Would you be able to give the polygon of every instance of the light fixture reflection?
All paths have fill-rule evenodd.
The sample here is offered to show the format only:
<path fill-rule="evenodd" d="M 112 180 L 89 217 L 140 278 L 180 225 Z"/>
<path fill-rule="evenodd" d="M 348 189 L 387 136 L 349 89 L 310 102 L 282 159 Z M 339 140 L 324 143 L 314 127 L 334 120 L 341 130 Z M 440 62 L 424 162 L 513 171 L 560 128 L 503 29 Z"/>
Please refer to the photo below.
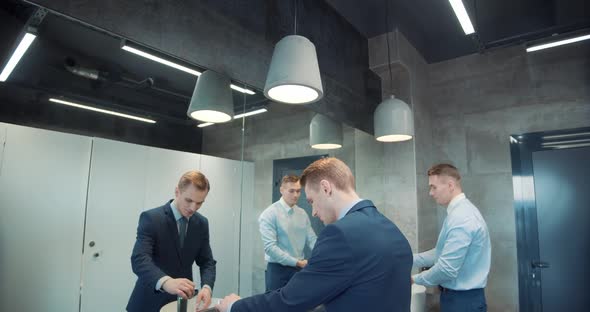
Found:
<path fill-rule="evenodd" d="M 154 120 L 122 113 L 117 112 L 98 108 L 77 103 L 69 101 L 54 98 L 50 98 L 49 101 L 55 103 L 61 104 L 69 106 L 88 110 L 102 113 L 116 116 L 130 119 L 144 122 L 149 123 L 156 123 L 156 121 Z"/>

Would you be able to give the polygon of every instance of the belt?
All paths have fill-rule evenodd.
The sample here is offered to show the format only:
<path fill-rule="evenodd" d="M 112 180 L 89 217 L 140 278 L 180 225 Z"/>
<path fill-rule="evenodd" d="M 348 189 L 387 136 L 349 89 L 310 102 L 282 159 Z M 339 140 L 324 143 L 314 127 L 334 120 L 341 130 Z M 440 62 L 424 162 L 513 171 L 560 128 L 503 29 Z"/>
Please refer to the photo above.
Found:
<path fill-rule="evenodd" d="M 484 289 L 482 288 L 478 288 L 467 290 L 456 290 L 443 287 L 439 285 L 438 287 L 441 293 L 448 292 L 462 292 L 479 291 Z"/>
<path fill-rule="evenodd" d="M 438 287 L 441 293 L 455 291 L 455 290 L 443 287 L 439 285 Z"/>

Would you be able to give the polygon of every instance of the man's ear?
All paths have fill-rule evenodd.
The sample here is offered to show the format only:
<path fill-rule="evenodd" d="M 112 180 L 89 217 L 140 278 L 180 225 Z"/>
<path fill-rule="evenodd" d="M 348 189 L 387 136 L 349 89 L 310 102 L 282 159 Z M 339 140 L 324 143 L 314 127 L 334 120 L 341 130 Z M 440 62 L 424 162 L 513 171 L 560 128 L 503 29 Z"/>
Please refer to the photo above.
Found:
<path fill-rule="evenodd" d="M 326 194 L 327 194 L 331 195 L 332 191 L 332 188 L 329 182 L 330 181 L 325 180 L 321 180 L 320 183 L 320 190 Z"/>

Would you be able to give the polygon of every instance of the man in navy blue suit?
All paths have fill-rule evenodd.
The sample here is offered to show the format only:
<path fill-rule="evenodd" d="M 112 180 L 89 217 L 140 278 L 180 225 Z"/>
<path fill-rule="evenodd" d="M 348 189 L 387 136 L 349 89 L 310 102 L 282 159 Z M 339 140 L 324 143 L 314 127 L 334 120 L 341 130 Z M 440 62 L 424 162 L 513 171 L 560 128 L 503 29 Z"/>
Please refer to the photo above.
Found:
<path fill-rule="evenodd" d="M 303 312 L 323 304 L 328 312 L 367 311 L 407 312 L 410 308 L 411 288 L 410 274 L 412 266 L 412 252 L 407 240 L 394 223 L 382 215 L 370 200 L 361 200 L 356 193 L 354 178 L 350 169 L 341 161 L 335 158 L 324 158 L 314 162 L 304 170 L 301 179 L 301 184 L 304 188 L 314 216 L 319 217 L 326 226 L 319 236 L 307 265 L 290 280 L 283 288 L 243 299 L 234 294 L 227 296 L 216 307 L 222 312 L 264 312 L 268 311 L 287 312 Z"/>
<path fill-rule="evenodd" d="M 164 205 L 144 212 L 140 216 L 136 242 L 132 252 L 131 261 L 133 272 L 139 277 L 127 305 L 127 312 L 158 312 L 163 305 L 175 300 L 179 296 L 190 299 L 195 293 L 195 286 L 192 274 L 192 264 L 195 263 L 199 266 L 201 278 L 201 289 L 197 295 L 197 305 L 203 301 L 205 307 L 209 307 L 216 274 L 216 262 L 213 258 L 209 242 L 208 220 L 197 212 L 204 202 L 210 188 L 208 179 L 200 171 L 189 171 L 182 176 L 175 190 L 175 198 Z"/>

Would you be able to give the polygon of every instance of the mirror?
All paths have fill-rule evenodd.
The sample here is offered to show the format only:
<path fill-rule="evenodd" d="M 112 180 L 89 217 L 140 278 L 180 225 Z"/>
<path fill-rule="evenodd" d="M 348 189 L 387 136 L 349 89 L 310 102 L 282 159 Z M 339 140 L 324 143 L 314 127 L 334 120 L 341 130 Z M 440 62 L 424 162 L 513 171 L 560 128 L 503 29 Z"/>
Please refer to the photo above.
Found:
<path fill-rule="evenodd" d="M 299 174 L 312 161 L 324 156 L 335 156 L 346 162 L 355 173 L 358 192 L 363 198 L 372 199 L 385 215 L 395 220 L 407 220 L 406 231 L 415 232 L 415 220 L 408 209 L 407 216 L 397 207 L 401 196 L 404 207 L 414 204 L 411 187 L 416 186 L 408 159 L 412 158 L 413 144 L 385 145 L 375 142 L 373 136 L 343 122 L 345 116 L 338 108 L 349 96 L 354 103 L 358 97 L 346 92 L 335 80 L 325 76 L 324 86 L 332 91 L 322 103 L 298 106 L 269 102 L 259 89 L 232 78 L 232 94 L 235 115 L 263 109 L 267 112 L 201 128 L 185 115 L 197 78 L 194 74 L 170 67 L 122 49 L 127 45 L 194 70 L 202 71 L 211 66 L 229 76 L 255 81 L 266 74 L 264 66 L 248 66 L 249 56 L 232 56 L 225 67 L 216 62 L 197 64 L 157 48 L 172 44 L 170 49 L 188 54 L 187 49 L 216 49 L 218 41 L 196 46 L 195 42 L 176 37 L 150 40 L 153 29 L 140 29 L 132 36 L 119 35 L 120 25 L 91 13 L 94 19 L 111 26 L 110 30 L 27 3 L 15 1 L 2 8 L 2 55 L 6 58 L 23 32 L 25 24 L 35 23 L 36 40 L 8 81 L 0 85 L 0 97 L 3 102 L 0 138 L 9 143 L 14 138 L 23 143 L 20 150 L 9 144 L 4 147 L 3 161 L 6 168 L 26 167 L 30 176 L 41 170 L 49 177 L 58 176 L 77 192 L 76 201 L 63 206 L 62 216 L 69 216 L 67 230 L 59 235 L 70 237 L 68 254 L 52 253 L 54 263 L 63 263 L 40 280 L 49 288 L 52 274 L 68 276 L 69 289 L 59 294 L 45 293 L 46 299 L 28 302 L 24 310 L 35 310 L 48 303 L 58 309 L 80 306 L 83 312 L 121 310 L 126 304 L 136 278 L 131 271 L 129 260 L 139 213 L 170 199 L 179 174 L 191 168 L 200 168 L 212 181 L 212 190 L 201 212 L 209 218 L 212 245 L 218 273 L 213 297 L 221 297 L 231 292 L 246 296 L 264 292 L 264 250 L 259 231 L 258 217 L 265 208 L 279 199 L 280 178 L 286 174 Z M 310 123 L 317 111 L 323 111 L 342 125 L 343 148 L 332 150 L 311 149 L 309 141 Z M 1 272 L 7 282 L 19 279 L 20 274 L 32 274 L 26 270 L 13 270 L 23 258 L 30 259 L 30 266 L 45 272 L 46 268 L 35 265 L 36 258 L 21 250 L 8 256 L 17 245 L 0 241 L 3 258 Z M 84 111 L 65 102 L 112 110 L 155 121 L 155 124 Z M 32 212 L 19 213 L 3 219 L 2 231 L 13 235 L 24 229 L 17 220 L 37 219 Z M 23 173 L 16 170 L 0 177 L 1 190 L 23 190 L 8 177 L 24 179 Z M 297 204 L 307 212 L 316 235 L 324 225 L 312 215 L 303 193 Z M 54 232 L 64 221 L 48 213 L 44 216 L 42 230 Z M 3 291 L 1 310 L 15 310 L 17 294 Z M 45 243 L 39 230 L 38 236 L 25 234 L 25 245 L 40 247 Z M 3 192 L 2 207 L 18 205 L 18 197 Z M 69 198 L 63 189 L 52 189 L 47 195 L 56 199 Z M 242 39 L 238 34 L 224 37 L 228 46 Z M 17 155 L 44 155 L 45 163 Z M 57 170 L 75 164 L 69 157 L 76 154 L 76 170 Z M 257 52 L 270 61 L 272 48 Z M 52 130 L 57 132 L 41 132 L 9 124 Z M 246 73 L 235 68 L 236 57 L 243 63 Z M 349 65 L 337 70 L 358 73 Z M 251 94 L 238 91 L 240 88 L 255 91 Z M 78 295 L 80 282 L 84 289 L 83 296 Z M 347 76 L 348 84 L 359 83 Z M 228 51 L 217 51 L 222 59 Z M 238 33 L 243 26 L 232 24 Z M 283 34 L 272 33 L 273 41 Z M 19 289 L 31 287 L 24 282 Z M 267 39 L 263 46 L 272 46 Z M 56 153 L 46 153 L 53 147 Z M 85 246 L 81 255 L 79 245 Z M 87 179 L 73 179 L 81 175 Z"/>
<path fill-rule="evenodd" d="M 121 47 L 129 46 L 190 69 L 203 72 L 205 68 L 65 15 L 20 1 L 4 3 L 0 9 L 2 36 L 0 55 L 4 66 L 22 37 L 31 32 L 35 39 L 5 82 L 0 83 L 0 147 L 0 194 L 0 207 L 23 207 L 6 212 L 0 223 L 2 233 L 0 271 L 5 278 L 1 285 L 0 310 L 39 310 L 49 306 L 51 310 L 111 311 L 124 310 L 137 278 L 132 272 L 129 258 L 134 244 L 139 215 L 142 211 L 162 205 L 174 196 L 174 189 L 181 174 L 196 168 L 206 174 L 212 186 L 205 204 L 199 212 L 208 218 L 211 245 L 217 262 L 217 277 L 213 295 L 218 297 L 240 290 L 240 220 L 243 207 L 251 207 L 253 172 L 251 164 L 243 163 L 241 153 L 224 154 L 214 148 L 217 138 L 204 136 L 202 131 L 225 133 L 224 143 L 240 151 L 243 143 L 242 119 L 238 115 L 266 108 L 267 102 L 261 92 L 236 80 L 226 86 L 233 101 L 235 120 L 205 128 L 197 127 L 201 123 L 187 117 L 187 110 L 197 79 L 196 75 L 127 51 Z M 37 300 L 18 301 L 17 288 L 40 289 Z M 52 247 L 43 258 L 46 265 L 37 265 L 37 255 L 48 246 Z M 26 204 L 20 200 L 31 188 L 37 189 Z M 200 289 L 200 270 L 194 265 L 193 275 Z M 24 228 L 19 220 L 32 220 Z M 61 287 L 50 290 L 57 280 Z"/>

